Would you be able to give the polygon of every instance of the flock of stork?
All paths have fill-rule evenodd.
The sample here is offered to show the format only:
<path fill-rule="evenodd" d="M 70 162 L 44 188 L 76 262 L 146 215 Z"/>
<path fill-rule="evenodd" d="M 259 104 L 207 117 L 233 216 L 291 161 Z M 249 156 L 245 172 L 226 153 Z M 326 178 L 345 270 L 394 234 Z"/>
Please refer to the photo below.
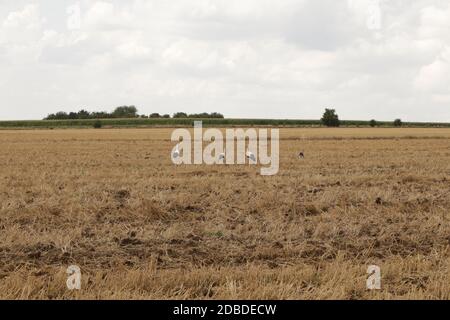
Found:
<path fill-rule="evenodd" d="M 247 160 L 251 161 L 254 163 L 256 163 L 257 162 L 256 157 L 254 153 L 247 149 L 246 156 Z M 177 145 L 173 153 L 173 159 L 176 159 L 180 157 L 181 155 L 178 145 Z M 225 161 L 226 157 L 225 153 L 220 153 L 218 156 L 218 160 L 221 162 Z M 304 151 L 301 151 L 298 155 L 298 156 L 300 159 L 304 159 L 305 158 L 305 154 Z"/>

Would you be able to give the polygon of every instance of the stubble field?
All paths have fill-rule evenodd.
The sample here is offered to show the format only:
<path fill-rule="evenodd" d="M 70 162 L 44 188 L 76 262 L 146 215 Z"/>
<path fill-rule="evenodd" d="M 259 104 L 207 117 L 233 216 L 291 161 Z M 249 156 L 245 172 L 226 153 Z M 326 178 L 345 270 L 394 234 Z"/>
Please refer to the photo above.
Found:
<path fill-rule="evenodd" d="M 281 129 L 279 174 L 272 177 L 260 176 L 258 166 L 174 166 L 170 161 L 172 129 L 136 129 L 0 131 L 0 299 L 379 299 L 450 299 L 450 129 L 342 129 Z M 367 268 L 370 264 L 381 266 L 383 288 L 377 292 L 366 290 Z M 82 273 L 82 289 L 70 292 L 66 286 L 66 268 L 74 264 L 80 266 Z M 302 160 L 296 156 L 302 149 L 307 157 Z"/>

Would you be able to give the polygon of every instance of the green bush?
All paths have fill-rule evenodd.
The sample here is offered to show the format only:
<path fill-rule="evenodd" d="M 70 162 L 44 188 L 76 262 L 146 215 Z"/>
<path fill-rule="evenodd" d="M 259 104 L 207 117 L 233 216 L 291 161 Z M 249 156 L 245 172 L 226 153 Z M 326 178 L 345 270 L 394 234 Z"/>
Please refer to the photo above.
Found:
<path fill-rule="evenodd" d="M 94 122 L 93 125 L 94 128 L 98 129 L 102 128 L 102 122 L 99 120 L 98 120 Z"/>

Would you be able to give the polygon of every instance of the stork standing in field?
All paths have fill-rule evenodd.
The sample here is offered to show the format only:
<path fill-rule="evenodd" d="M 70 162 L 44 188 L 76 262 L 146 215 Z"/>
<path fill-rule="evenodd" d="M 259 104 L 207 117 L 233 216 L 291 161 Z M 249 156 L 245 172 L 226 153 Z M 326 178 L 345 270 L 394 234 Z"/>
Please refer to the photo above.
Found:
<path fill-rule="evenodd" d="M 178 159 L 180 156 L 179 145 L 176 145 L 176 146 L 175 150 L 174 150 L 172 155 L 173 159 Z"/>
<path fill-rule="evenodd" d="M 255 164 L 257 160 L 256 161 L 256 156 L 250 151 L 247 149 L 246 156 L 247 159 L 253 161 Z"/>

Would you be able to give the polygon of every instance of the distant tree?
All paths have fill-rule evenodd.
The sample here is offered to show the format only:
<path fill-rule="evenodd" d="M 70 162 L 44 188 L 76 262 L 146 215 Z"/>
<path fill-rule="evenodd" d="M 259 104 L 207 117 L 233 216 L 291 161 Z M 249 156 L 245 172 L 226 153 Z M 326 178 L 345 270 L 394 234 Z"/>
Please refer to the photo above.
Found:
<path fill-rule="evenodd" d="M 372 127 L 376 127 L 377 125 L 377 124 L 376 120 L 372 119 L 371 121 L 370 119 L 370 126 Z"/>
<path fill-rule="evenodd" d="M 74 112 L 71 112 L 68 114 L 68 118 L 74 120 L 74 119 L 78 119 L 78 114 Z"/>
<path fill-rule="evenodd" d="M 209 114 L 204 112 L 205 113 L 189 114 L 188 117 L 191 118 L 204 119 L 209 118 Z"/>
<path fill-rule="evenodd" d="M 211 113 L 211 114 L 204 112 L 203 113 L 191 114 L 188 115 L 189 118 L 205 119 L 216 118 L 223 118 L 225 117 L 221 114 L 216 112 Z"/>
<path fill-rule="evenodd" d="M 120 106 L 122 107 L 118 107 L 113 111 L 112 116 L 115 118 L 134 118 L 138 117 L 137 111 L 138 112 L 137 108 L 134 106 Z"/>
<path fill-rule="evenodd" d="M 76 119 L 89 119 L 90 117 L 90 113 L 87 111 L 83 109 L 79 111 L 77 115 L 78 115 L 78 118 Z"/>
<path fill-rule="evenodd" d="M 101 112 L 93 112 L 90 114 L 90 118 L 95 119 L 104 119 L 111 118 L 111 114 L 107 112 L 103 111 Z"/>
<path fill-rule="evenodd" d="M 64 120 L 69 119 L 69 115 L 65 112 L 61 111 L 54 114 L 50 114 L 43 120 Z"/>
<path fill-rule="evenodd" d="M 400 127 L 404 124 L 403 123 L 401 119 L 395 119 L 394 122 L 394 126 L 396 127 Z"/>
<path fill-rule="evenodd" d="M 58 120 L 64 120 L 68 119 L 68 114 L 66 112 L 60 111 L 61 112 L 57 112 L 55 115 L 55 119 Z"/>
<path fill-rule="evenodd" d="M 47 117 L 44 118 L 44 120 L 54 120 L 56 116 L 55 114 L 48 114 Z"/>
<path fill-rule="evenodd" d="M 174 118 L 188 118 L 188 115 L 186 113 L 182 112 L 178 112 L 174 114 L 173 117 Z"/>
<path fill-rule="evenodd" d="M 321 120 L 324 125 L 328 127 L 339 127 L 340 125 L 340 123 L 338 115 L 336 113 L 335 109 L 325 109 L 325 111 Z"/>
<path fill-rule="evenodd" d="M 58 112 L 55 114 L 50 114 L 43 120 L 64 120 L 69 119 L 73 120 L 80 119 L 98 119 L 121 118 L 163 118 L 168 119 L 172 117 L 168 114 L 162 115 L 158 113 L 153 113 L 148 116 L 146 115 L 139 115 L 136 106 L 122 106 L 118 107 L 111 113 L 104 111 L 96 112 L 90 112 L 84 109 L 77 112 L 71 112 L 67 114 L 66 112 Z M 225 118 L 222 114 L 216 112 L 210 113 L 205 112 L 196 114 L 187 114 L 183 112 L 178 112 L 173 115 L 173 118 L 195 118 L 199 119 L 218 118 Z"/>
<path fill-rule="evenodd" d="M 79 119 L 97 119 L 120 118 L 134 118 L 139 117 L 136 107 L 132 106 L 124 106 L 116 108 L 112 113 L 103 111 L 99 112 L 90 112 L 84 109 L 77 112 L 71 112 L 68 114 L 65 112 L 58 112 L 55 114 L 50 114 L 43 120 L 64 120 L 68 119 L 72 120 Z"/>
<path fill-rule="evenodd" d="M 211 118 L 218 118 L 223 119 L 224 117 L 224 115 L 216 112 L 211 113 Z"/>

